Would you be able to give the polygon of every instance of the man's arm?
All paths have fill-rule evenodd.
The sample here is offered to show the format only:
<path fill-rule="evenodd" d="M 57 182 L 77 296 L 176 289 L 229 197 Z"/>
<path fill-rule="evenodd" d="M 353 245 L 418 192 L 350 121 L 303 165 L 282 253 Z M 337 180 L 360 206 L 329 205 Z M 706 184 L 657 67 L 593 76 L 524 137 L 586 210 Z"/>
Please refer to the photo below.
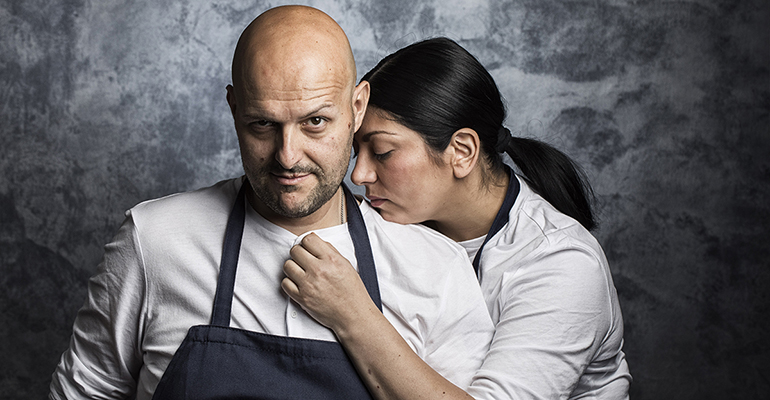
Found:
<path fill-rule="evenodd" d="M 94 399 L 126 399 L 135 392 L 137 379 L 142 363 L 140 340 L 142 333 L 146 286 L 139 242 L 131 215 L 128 215 L 112 242 L 105 246 L 105 255 L 94 276 L 89 280 L 87 300 L 76 316 L 69 348 L 64 352 L 52 378 L 49 399 L 89 398 Z"/>

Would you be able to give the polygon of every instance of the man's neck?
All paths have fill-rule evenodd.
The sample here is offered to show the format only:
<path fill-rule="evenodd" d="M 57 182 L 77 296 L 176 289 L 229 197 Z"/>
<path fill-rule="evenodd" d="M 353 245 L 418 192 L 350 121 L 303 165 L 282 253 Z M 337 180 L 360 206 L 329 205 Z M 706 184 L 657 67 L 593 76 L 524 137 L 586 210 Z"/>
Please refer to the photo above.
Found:
<path fill-rule="evenodd" d="M 307 232 L 326 228 L 339 225 L 345 221 L 344 191 L 340 186 L 334 196 L 317 210 L 311 214 L 304 217 L 295 218 L 285 217 L 275 213 L 263 203 L 259 200 L 252 190 L 247 190 L 247 199 L 252 208 L 268 221 L 289 231 L 298 236 Z"/>

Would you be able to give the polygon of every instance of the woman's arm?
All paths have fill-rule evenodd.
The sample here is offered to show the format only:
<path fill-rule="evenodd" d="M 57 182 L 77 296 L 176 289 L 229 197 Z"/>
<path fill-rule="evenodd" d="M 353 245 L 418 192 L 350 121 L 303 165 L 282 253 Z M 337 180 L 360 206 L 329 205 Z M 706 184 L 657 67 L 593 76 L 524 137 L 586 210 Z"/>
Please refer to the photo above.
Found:
<path fill-rule="evenodd" d="M 450 383 L 433 370 L 415 354 L 373 303 L 354 269 L 333 247 L 311 234 L 291 252 L 294 260 L 285 264 L 287 276 L 282 285 L 289 295 L 305 307 L 311 315 L 335 331 L 371 392 L 377 398 L 409 399 L 414 398 L 474 398 L 547 399 L 569 397 L 601 346 L 618 347 L 612 355 L 619 354 L 622 340 L 603 344 L 603 339 L 612 332 L 611 321 L 615 318 L 622 338 L 622 322 L 613 310 L 612 287 L 605 264 L 591 251 L 575 246 L 559 249 L 552 249 L 526 260 L 518 260 L 517 267 L 501 278 L 502 291 L 497 294 L 495 335 L 483 364 L 467 390 L 473 397 Z M 628 374 L 624 361 L 620 372 L 615 370 L 615 364 L 608 359 L 605 371 L 588 371 L 600 378 L 593 383 L 603 387 L 586 389 L 613 399 L 627 398 Z"/>
<path fill-rule="evenodd" d="M 587 392 L 587 397 L 607 399 L 621 399 L 626 397 L 607 394 L 614 390 L 605 386 L 617 386 L 611 380 L 617 379 L 625 381 L 627 374 L 614 370 L 616 353 L 600 352 L 601 347 L 610 346 L 612 312 L 611 287 L 606 270 L 593 251 L 575 243 L 557 246 L 550 245 L 532 252 L 523 259 L 497 259 L 498 263 L 516 265 L 500 278 L 500 290 L 495 296 L 495 335 L 489 351 L 468 392 L 476 398 L 545 399 L 565 398 Z M 592 375 L 586 381 L 580 382 L 584 374 Z M 590 364 L 607 358 L 604 363 Z M 618 351 L 622 341 L 618 339 Z"/>
<path fill-rule="evenodd" d="M 317 320 L 334 331 L 353 361 L 360 375 L 374 397 L 380 399 L 473 399 L 469 395 L 436 372 L 412 350 L 372 301 L 357 273 L 347 259 L 340 255 L 334 247 L 313 233 L 303 238 L 301 245 L 293 247 L 290 253 L 292 258 L 285 263 L 284 270 L 287 276 L 282 282 L 283 290 Z"/>

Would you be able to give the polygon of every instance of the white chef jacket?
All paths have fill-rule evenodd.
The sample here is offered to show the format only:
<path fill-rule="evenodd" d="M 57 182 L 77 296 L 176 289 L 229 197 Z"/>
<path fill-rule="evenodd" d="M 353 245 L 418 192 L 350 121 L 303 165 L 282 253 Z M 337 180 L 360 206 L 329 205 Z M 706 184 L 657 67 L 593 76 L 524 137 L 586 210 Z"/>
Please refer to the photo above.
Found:
<path fill-rule="evenodd" d="M 490 239 L 483 249 L 480 261 L 481 288 L 496 328 L 489 352 L 468 391 L 477 399 L 627 399 L 631 378 L 622 348 L 623 338 L 623 322 L 619 303 L 606 258 L 597 240 L 576 221 L 557 210 L 529 187 L 519 176 L 520 191 L 510 212 L 508 223 Z M 472 260 L 486 237 L 461 242 Z"/>
<path fill-rule="evenodd" d="M 136 391 L 136 399 L 149 399 L 172 357 L 191 326 L 210 323 L 226 224 L 242 179 L 222 181 L 212 187 L 142 203 L 127 212 L 127 218 L 113 241 L 105 247 L 105 256 L 96 273 L 89 282 L 88 297 L 75 322 L 70 347 L 63 355 L 53 376 L 50 398 L 127 398 Z M 408 226 L 387 222 L 365 202 L 360 207 L 367 228 L 378 277 L 384 314 L 417 354 L 435 369 L 460 387 L 466 387 L 480 365 L 492 336 L 493 326 L 471 267 L 462 248 L 439 234 L 421 226 Z M 280 289 L 283 263 L 289 258 L 289 249 L 303 238 L 267 221 L 248 205 L 234 291 L 231 327 L 276 335 L 335 341 L 334 333 L 314 320 Z M 314 231 L 323 239 L 329 242 L 356 267 L 354 248 L 346 224 Z"/>

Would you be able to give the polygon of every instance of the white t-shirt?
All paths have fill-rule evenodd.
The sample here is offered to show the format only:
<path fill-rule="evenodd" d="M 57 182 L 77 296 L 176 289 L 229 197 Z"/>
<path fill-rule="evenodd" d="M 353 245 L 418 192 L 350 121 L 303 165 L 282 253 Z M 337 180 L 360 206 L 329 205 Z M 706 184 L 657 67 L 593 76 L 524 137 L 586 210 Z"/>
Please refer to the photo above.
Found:
<path fill-rule="evenodd" d="M 114 240 L 106 246 L 104 260 L 89 282 L 88 297 L 75 322 L 70 348 L 63 354 L 52 381 L 50 398 L 127 398 L 136 391 L 136 399 L 149 399 L 172 357 L 191 326 L 210 323 L 226 223 L 242 179 L 222 181 L 213 187 L 144 202 L 131 209 Z M 384 314 L 421 358 L 460 387 L 467 387 L 483 359 L 492 336 L 493 326 L 471 267 L 462 248 L 426 227 L 401 225 L 384 221 L 367 203 L 360 206 L 369 235 L 379 283 Z M 289 258 L 289 249 L 302 238 L 266 220 L 247 205 L 246 219 L 234 290 L 231 327 L 277 335 L 335 341 L 334 333 L 315 321 L 280 289 L 283 263 Z M 346 224 L 314 231 L 356 266 L 354 249 Z"/>
<path fill-rule="evenodd" d="M 468 392 L 478 399 L 561 399 L 576 398 L 607 399 L 626 399 L 631 378 L 622 348 L 623 338 L 623 322 L 616 292 L 604 253 L 595 238 L 575 220 L 559 212 L 519 178 L 520 192 L 509 214 L 509 222 L 484 245 L 480 261 L 481 287 L 496 329 L 489 351 Z M 472 260 L 484 238 L 477 238 L 463 243 Z"/>

